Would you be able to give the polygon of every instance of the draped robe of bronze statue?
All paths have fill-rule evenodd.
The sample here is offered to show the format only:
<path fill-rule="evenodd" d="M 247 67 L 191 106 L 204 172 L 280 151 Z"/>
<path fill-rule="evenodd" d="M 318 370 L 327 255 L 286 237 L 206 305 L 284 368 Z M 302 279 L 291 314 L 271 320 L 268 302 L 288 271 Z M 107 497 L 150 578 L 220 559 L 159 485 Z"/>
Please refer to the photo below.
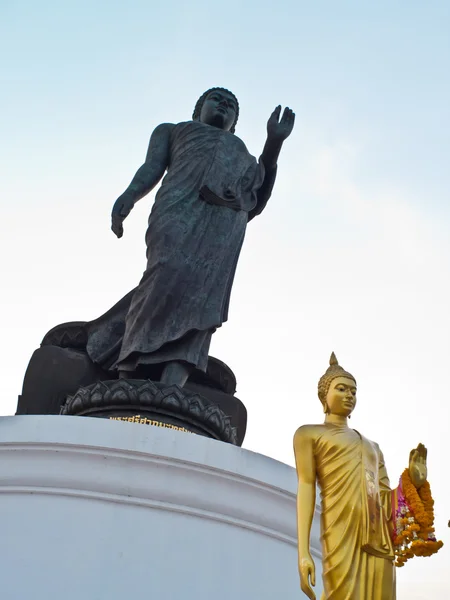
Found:
<path fill-rule="evenodd" d="M 269 120 L 267 141 L 259 162 L 249 153 L 244 143 L 233 133 L 238 113 L 238 104 L 234 95 L 222 88 L 213 88 L 204 94 L 197 104 L 192 121 L 158 126 L 152 136 L 146 161 L 124 194 L 118 199 L 113 210 L 113 231 L 121 238 L 123 221 L 135 203 L 155 185 L 167 169 L 150 215 L 146 237 L 147 251 L 147 267 L 139 285 L 110 311 L 88 326 L 89 337 L 87 351 L 95 363 L 130 374 L 143 365 L 158 364 L 180 364 L 205 371 L 212 333 L 227 320 L 230 295 L 236 267 L 248 222 L 263 210 L 270 196 L 275 179 L 278 154 L 294 123 L 294 114 L 287 108 L 279 122 L 281 107 L 277 107 Z M 168 382 L 183 384 L 186 378 L 183 374 Z"/>
<path fill-rule="evenodd" d="M 257 193 L 264 180 L 265 170 L 263 164 L 256 162 L 240 139 L 230 133 L 199 122 L 193 121 L 176 125 L 172 130 L 170 144 L 171 166 L 157 195 L 150 218 L 146 236 L 147 248 L 147 269 L 133 297 L 127 317 L 127 327 L 119 358 L 120 366 L 134 370 L 138 364 L 183 360 L 205 370 L 212 331 L 227 320 L 229 299 L 237 262 L 243 241 L 248 220 L 258 201 L 263 205 L 268 198 L 268 188 L 265 196 L 257 198 Z M 223 204 L 202 196 L 201 191 L 205 186 L 219 198 L 226 198 L 227 192 L 233 199 Z"/>

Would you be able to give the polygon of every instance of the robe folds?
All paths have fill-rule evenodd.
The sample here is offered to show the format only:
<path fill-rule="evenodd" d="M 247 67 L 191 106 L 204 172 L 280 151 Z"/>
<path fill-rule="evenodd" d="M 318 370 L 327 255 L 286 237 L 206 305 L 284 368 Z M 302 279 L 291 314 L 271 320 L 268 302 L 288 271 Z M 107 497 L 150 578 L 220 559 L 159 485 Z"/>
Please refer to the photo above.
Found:
<path fill-rule="evenodd" d="M 107 368 L 133 371 L 141 365 L 163 363 L 175 360 L 183 361 L 205 371 L 212 333 L 227 320 L 231 288 L 248 221 L 261 211 L 270 196 L 277 170 L 266 173 L 263 163 L 250 155 L 244 143 L 235 134 L 195 121 L 188 121 L 174 126 L 170 136 L 169 165 L 151 212 L 146 235 L 147 265 L 139 286 L 103 316 L 88 325 L 88 353 L 93 360 Z"/>
<path fill-rule="evenodd" d="M 321 493 L 321 533 L 324 593 L 321 600 L 396 600 L 394 554 L 392 541 L 391 500 L 391 491 L 382 453 L 377 444 L 365 438 L 356 431 L 333 424 L 314 425 L 313 449 L 316 466 L 317 479 Z"/>

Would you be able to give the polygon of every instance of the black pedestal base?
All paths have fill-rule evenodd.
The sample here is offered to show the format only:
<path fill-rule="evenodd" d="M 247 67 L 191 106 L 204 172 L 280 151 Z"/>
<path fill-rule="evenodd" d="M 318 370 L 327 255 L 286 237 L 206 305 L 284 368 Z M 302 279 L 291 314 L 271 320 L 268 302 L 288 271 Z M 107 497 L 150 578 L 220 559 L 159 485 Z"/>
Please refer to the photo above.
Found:
<path fill-rule="evenodd" d="M 162 365 L 134 375 L 136 379 L 123 380 L 117 379 L 117 371 L 112 371 L 93 362 L 87 352 L 88 332 L 92 323 L 73 322 L 59 325 L 46 334 L 39 349 L 33 353 L 25 374 L 22 393 L 19 397 L 16 414 L 84 414 L 92 416 L 130 420 L 138 417 L 166 425 L 188 429 L 192 432 L 223 440 L 241 446 L 246 432 L 247 412 L 243 403 L 235 396 L 236 378 L 228 366 L 214 357 L 209 356 L 206 373 L 194 369 L 183 389 L 158 384 L 162 369 Z M 98 393 L 98 402 L 79 410 L 76 406 L 85 405 L 87 394 L 96 399 Z M 149 404 L 140 400 L 147 395 L 153 397 Z M 227 417 L 234 434 L 227 433 Z M 106 405 L 114 407 L 114 411 L 109 413 Z M 117 405 L 116 399 L 123 396 L 123 401 Z M 176 409 L 167 409 L 171 402 Z M 146 384 L 150 390 L 141 389 Z M 66 412 L 61 413 L 62 406 Z"/>
<path fill-rule="evenodd" d="M 61 410 L 61 415 L 87 416 L 114 419 L 187 431 L 236 445 L 238 441 L 236 429 L 232 426 L 230 418 L 214 403 L 199 394 L 175 385 L 169 386 L 147 380 L 119 379 L 117 380 L 102 381 L 92 385 L 80 388 L 74 395 L 69 397 Z"/>

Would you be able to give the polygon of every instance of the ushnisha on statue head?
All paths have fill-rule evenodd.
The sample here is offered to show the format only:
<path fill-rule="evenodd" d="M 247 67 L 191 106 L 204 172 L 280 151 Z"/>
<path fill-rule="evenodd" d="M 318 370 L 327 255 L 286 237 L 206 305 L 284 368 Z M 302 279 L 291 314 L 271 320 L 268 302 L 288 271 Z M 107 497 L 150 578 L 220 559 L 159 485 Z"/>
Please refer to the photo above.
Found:
<path fill-rule="evenodd" d="M 356 393 L 357 387 L 355 377 L 340 366 L 334 352 L 330 356 L 329 366 L 326 372 L 320 379 L 318 385 L 318 396 L 323 406 L 323 410 L 326 415 L 331 414 L 349 418 L 356 404 Z"/>
<path fill-rule="evenodd" d="M 192 117 L 192 120 L 197 121 L 220 128 L 231 133 L 235 133 L 235 129 L 239 115 L 239 103 L 235 95 L 230 91 L 221 87 L 213 87 L 203 93 L 196 103 Z"/>

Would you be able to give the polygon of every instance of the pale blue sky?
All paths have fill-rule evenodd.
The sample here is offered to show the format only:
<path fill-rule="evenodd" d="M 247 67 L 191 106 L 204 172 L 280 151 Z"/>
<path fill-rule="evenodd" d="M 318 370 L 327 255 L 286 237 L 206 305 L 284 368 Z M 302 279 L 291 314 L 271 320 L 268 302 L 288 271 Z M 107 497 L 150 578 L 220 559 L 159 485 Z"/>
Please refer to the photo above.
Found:
<path fill-rule="evenodd" d="M 435 495 L 438 533 L 447 544 L 437 557 L 409 564 L 399 572 L 399 600 L 450 596 L 447 571 L 449 545 L 448 425 L 450 420 L 447 377 L 449 365 L 450 161 L 450 1 L 340 1 L 222 2 L 54 1 L 26 2 L 3 0 L 0 6 L 1 95 L 0 100 L 2 231 L 0 242 L 3 320 L 2 366 L 8 377 L 3 386 L 0 413 L 13 414 L 26 363 L 47 330 L 64 321 L 95 318 L 136 285 L 145 266 L 144 232 L 153 194 L 141 201 L 125 223 L 125 237 L 118 241 L 109 230 L 110 209 L 144 158 L 150 133 L 159 122 L 189 120 L 197 97 L 213 84 L 231 88 L 240 99 L 241 115 L 236 132 L 256 156 L 264 146 L 266 118 L 277 104 L 290 105 L 297 113 L 296 129 L 283 150 L 275 192 L 265 212 L 249 226 L 231 301 L 230 321 L 214 336 L 212 352 L 231 366 L 238 377 L 238 392 L 250 412 L 246 447 L 293 464 L 291 441 L 296 426 L 323 418 L 315 389 L 332 349 L 359 381 L 359 401 L 353 426 L 382 445 L 393 486 L 405 465 L 410 448 L 421 440 L 429 447 L 430 478 Z M 272 402 L 282 407 L 280 421 L 273 422 Z"/>

